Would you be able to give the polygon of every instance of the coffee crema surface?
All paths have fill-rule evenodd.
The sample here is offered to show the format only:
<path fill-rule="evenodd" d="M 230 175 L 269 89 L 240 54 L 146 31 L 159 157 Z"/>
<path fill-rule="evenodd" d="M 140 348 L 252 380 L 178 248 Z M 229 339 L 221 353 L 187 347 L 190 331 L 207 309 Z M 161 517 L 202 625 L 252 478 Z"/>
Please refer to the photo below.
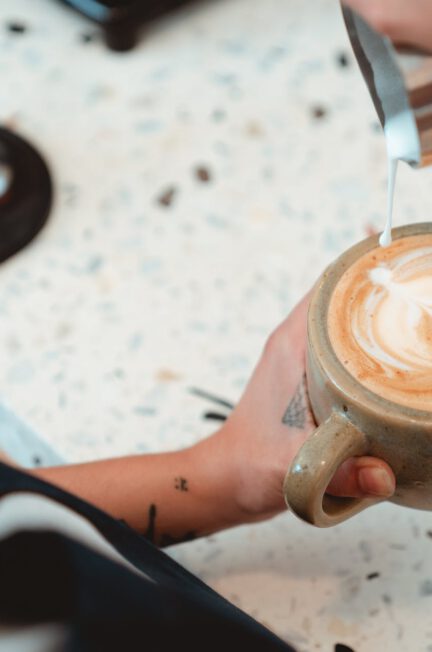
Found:
<path fill-rule="evenodd" d="M 406 237 L 394 241 L 390 247 L 377 247 L 361 257 L 348 268 L 339 281 L 331 297 L 328 313 L 328 330 L 331 343 L 338 358 L 349 372 L 363 385 L 376 394 L 395 403 L 421 410 L 432 411 L 432 234 Z"/>

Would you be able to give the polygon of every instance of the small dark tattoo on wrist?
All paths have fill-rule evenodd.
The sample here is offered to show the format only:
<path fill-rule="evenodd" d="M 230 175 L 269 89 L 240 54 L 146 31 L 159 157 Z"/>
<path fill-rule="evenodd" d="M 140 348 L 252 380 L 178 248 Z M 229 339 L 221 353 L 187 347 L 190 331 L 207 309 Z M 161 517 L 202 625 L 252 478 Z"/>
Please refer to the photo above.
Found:
<path fill-rule="evenodd" d="M 184 478 L 180 477 L 176 477 L 178 478 L 175 478 L 175 489 L 176 489 L 183 492 L 187 492 L 189 489 L 188 485 L 188 481 Z"/>
<path fill-rule="evenodd" d="M 282 419 L 282 423 L 294 428 L 303 429 L 311 422 L 310 410 L 306 379 L 306 375 L 304 375 L 295 392 Z"/>

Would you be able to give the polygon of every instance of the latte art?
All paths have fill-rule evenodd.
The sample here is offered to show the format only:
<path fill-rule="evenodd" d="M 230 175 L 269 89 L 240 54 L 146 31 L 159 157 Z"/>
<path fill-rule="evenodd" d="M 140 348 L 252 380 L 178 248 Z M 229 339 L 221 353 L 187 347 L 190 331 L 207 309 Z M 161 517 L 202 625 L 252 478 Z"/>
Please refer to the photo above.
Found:
<path fill-rule="evenodd" d="M 423 410 L 432 410 L 432 235 L 397 239 L 390 247 L 383 249 L 377 248 L 360 258 L 345 272 L 335 289 L 329 306 L 328 323 L 331 343 L 339 360 L 354 377 L 373 392 L 391 401 Z"/>

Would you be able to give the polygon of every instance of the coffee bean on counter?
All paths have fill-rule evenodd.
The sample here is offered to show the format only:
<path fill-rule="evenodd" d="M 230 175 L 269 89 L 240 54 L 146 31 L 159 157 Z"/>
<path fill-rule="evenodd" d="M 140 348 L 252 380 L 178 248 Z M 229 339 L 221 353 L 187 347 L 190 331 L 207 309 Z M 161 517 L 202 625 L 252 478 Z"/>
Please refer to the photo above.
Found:
<path fill-rule="evenodd" d="M 315 119 L 322 119 L 327 115 L 327 111 L 324 107 L 320 105 L 315 105 L 317 106 L 312 107 L 311 111 L 312 113 L 312 117 Z"/>
<path fill-rule="evenodd" d="M 196 167 L 195 172 L 196 178 L 200 181 L 204 183 L 211 181 L 211 174 L 208 168 L 204 166 L 200 166 Z"/>
<path fill-rule="evenodd" d="M 159 196 L 157 200 L 160 205 L 166 207 L 170 207 L 172 204 L 175 196 L 177 192 L 177 190 L 174 186 L 170 186 L 162 192 Z"/>

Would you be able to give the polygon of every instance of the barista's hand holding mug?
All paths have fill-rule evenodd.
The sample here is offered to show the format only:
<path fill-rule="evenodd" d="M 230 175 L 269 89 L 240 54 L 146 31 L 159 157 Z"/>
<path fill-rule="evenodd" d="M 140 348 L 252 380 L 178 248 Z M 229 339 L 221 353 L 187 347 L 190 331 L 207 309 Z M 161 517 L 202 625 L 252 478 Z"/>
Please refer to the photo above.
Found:
<path fill-rule="evenodd" d="M 383 499 L 378 497 L 348 499 L 330 496 L 326 491 L 336 470 L 349 458 L 364 456 L 380 458 L 390 466 L 396 477 L 396 490 L 391 500 L 397 504 L 432 510 L 432 223 L 395 228 L 393 244 L 387 248 L 381 248 L 375 236 L 351 248 L 327 269 L 313 293 L 308 314 L 307 386 L 313 412 L 319 427 L 305 442 L 290 467 L 284 483 L 285 498 L 289 507 L 303 519 L 321 527 L 333 525 Z"/>
<path fill-rule="evenodd" d="M 223 505 L 224 491 L 236 505 L 236 516 L 230 518 L 231 524 L 264 520 L 287 510 L 282 487 L 287 471 L 298 452 L 317 427 L 309 404 L 306 380 L 307 318 L 310 298 L 308 294 L 270 336 L 243 395 L 230 415 L 219 430 L 203 443 L 204 452 L 211 449 L 212 464 L 218 485 L 222 490 L 220 500 Z M 354 457 L 345 462 L 332 478 L 327 491 L 337 497 L 385 499 L 392 496 L 395 489 L 394 473 L 383 459 L 353 453 Z"/>

